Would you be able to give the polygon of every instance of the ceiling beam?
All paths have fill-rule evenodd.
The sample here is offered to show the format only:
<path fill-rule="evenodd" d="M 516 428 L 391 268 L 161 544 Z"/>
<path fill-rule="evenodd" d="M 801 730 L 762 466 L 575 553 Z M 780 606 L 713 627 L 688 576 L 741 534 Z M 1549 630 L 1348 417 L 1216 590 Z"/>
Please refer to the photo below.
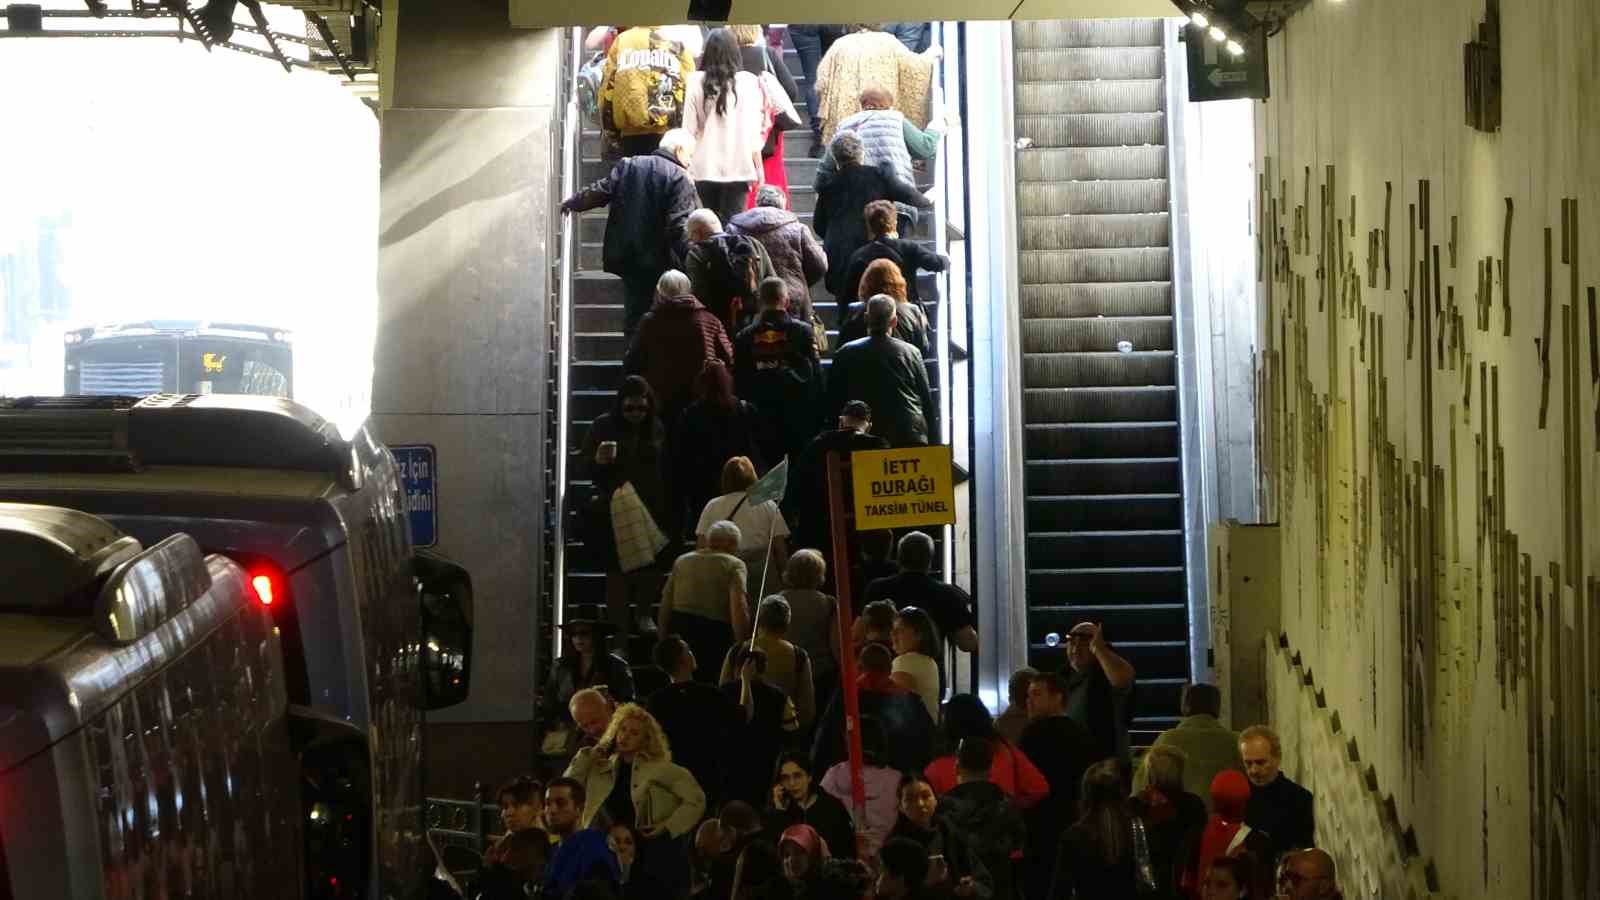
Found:
<path fill-rule="evenodd" d="M 1177 14 L 1170 0 L 900 0 L 877 0 L 866 17 L 861 0 L 733 0 L 731 22 L 740 23 L 796 22 L 797 14 L 807 21 L 826 22 L 966 20 L 1171 17 Z M 558 3 L 551 0 L 508 0 L 511 24 L 515 27 L 587 26 L 617 24 L 667 24 L 682 21 L 688 8 L 688 0 L 585 0 L 581 3 Z"/>

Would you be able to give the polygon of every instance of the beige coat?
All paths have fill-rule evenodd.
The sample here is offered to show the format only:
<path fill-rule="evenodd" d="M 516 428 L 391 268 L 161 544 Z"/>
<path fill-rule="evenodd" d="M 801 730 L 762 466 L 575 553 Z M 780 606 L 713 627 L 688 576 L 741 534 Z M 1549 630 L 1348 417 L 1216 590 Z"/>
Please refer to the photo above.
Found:
<path fill-rule="evenodd" d="M 928 123 L 934 56 L 929 52 L 915 54 L 905 48 L 896 37 L 885 32 L 860 32 L 839 38 L 820 62 L 816 85 L 825 142 L 831 140 L 839 122 L 861 110 L 860 92 L 873 84 L 889 89 L 895 97 L 895 107 L 920 129 Z"/>
<path fill-rule="evenodd" d="M 674 837 L 681 837 L 695 827 L 705 813 L 706 794 L 688 770 L 667 760 L 651 761 L 636 759 L 632 767 L 631 792 L 639 829 L 664 828 Z M 591 827 L 615 785 L 613 758 L 598 755 L 593 748 L 582 748 L 563 774 L 584 784 L 586 798 L 581 823 L 581 827 Z"/>

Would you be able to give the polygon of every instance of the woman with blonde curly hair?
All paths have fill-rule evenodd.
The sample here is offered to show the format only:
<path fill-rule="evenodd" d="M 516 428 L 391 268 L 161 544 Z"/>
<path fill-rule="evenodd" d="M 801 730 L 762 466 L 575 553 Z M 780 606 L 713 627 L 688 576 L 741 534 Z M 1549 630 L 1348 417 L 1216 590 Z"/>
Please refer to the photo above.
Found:
<path fill-rule="evenodd" d="M 913 345 L 927 357 L 931 351 L 928 319 L 920 303 L 908 300 L 907 282 L 895 261 L 885 258 L 872 261 L 862 274 L 857 295 L 864 299 L 880 294 L 888 295 L 896 300 L 896 323 L 893 336 Z M 840 329 L 840 345 L 867 336 L 864 301 L 851 303 L 851 313 Z"/>
<path fill-rule="evenodd" d="M 675 895 L 688 891 L 687 857 L 676 842 L 692 830 L 705 812 L 705 793 L 688 770 L 673 763 L 667 739 L 657 720 L 645 708 L 629 702 L 616 710 L 605 733 L 593 747 L 580 749 L 564 774 L 585 786 L 585 801 L 580 827 L 608 827 L 619 822 L 632 825 L 640 836 L 636 867 Z"/>

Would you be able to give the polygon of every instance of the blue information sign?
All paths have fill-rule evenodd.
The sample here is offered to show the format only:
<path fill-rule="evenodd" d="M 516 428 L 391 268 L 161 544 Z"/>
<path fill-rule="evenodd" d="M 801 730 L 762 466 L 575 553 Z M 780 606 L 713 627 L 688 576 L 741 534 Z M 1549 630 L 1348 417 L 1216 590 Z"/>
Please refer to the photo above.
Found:
<path fill-rule="evenodd" d="M 395 458 L 401 479 L 414 547 L 433 547 L 437 540 L 436 452 L 432 445 L 391 445 L 389 449 Z"/>

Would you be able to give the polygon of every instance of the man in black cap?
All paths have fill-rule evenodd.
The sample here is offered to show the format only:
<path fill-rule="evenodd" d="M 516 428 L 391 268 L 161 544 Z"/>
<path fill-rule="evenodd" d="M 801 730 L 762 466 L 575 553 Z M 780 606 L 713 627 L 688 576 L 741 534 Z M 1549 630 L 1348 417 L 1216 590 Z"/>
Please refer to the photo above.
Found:
<path fill-rule="evenodd" d="M 616 704 L 635 700 L 635 686 L 627 661 L 604 650 L 614 629 L 592 604 L 575 605 L 560 626 L 568 642 L 568 652 L 562 655 L 539 697 L 538 720 L 542 735 L 553 742 L 546 748 L 553 752 L 563 752 L 554 746 L 553 733 L 571 733 L 575 725 L 568 707 L 575 693 L 587 688 L 602 689 Z"/>
<path fill-rule="evenodd" d="M 832 555 L 831 531 L 828 500 L 827 453 L 837 450 L 846 460 L 857 450 L 889 449 L 888 441 L 870 433 L 873 411 L 864 401 L 852 400 L 844 404 L 839 414 L 838 430 L 825 432 L 812 440 L 798 458 L 792 462 L 782 509 L 792 524 L 792 540 L 796 548 L 811 548 L 820 550 L 826 558 Z M 850 506 L 851 480 L 846 476 L 843 485 L 846 509 Z M 836 566 L 831 559 L 828 569 L 831 576 Z"/>

